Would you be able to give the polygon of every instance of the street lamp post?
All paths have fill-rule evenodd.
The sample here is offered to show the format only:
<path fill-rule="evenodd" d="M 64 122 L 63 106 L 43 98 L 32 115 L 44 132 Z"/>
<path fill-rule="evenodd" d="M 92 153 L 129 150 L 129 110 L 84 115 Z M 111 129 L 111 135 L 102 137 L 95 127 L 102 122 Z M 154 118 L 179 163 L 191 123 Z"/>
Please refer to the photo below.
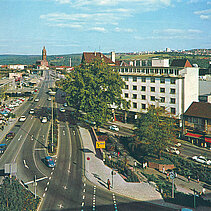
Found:
<path fill-rule="evenodd" d="M 52 97 L 52 140 L 51 147 L 52 147 L 51 150 L 53 154 L 53 95 Z"/>

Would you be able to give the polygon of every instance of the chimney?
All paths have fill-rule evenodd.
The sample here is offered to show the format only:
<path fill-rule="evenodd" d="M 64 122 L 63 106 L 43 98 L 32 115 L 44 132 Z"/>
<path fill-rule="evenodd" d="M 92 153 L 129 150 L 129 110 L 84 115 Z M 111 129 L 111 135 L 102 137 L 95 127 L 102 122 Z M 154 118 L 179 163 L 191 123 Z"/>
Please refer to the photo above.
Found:
<path fill-rule="evenodd" d="M 94 53 L 95 57 L 96 55 L 96 50 Z"/>
<path fill-rule="evenodd" d="M 115 52 L 111 52 L 111 59 L 115 64 Z"/>

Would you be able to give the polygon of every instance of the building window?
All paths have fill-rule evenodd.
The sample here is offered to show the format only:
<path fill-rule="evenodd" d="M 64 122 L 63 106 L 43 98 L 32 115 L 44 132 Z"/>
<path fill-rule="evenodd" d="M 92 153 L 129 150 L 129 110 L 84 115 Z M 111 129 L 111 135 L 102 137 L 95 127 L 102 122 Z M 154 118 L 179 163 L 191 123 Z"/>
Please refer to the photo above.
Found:
<path fill-rule="evenodd" d="M 130 87 L 127 85 L 125 85 L 125 89 L 128 89 Z"/>
<path fill-rule="evenodd" d="M 173 74 L 173 69 L 170 69 L 170 74 Z"/>
<path fill-rule="evenodd" d="M 142 104 L 142 109 L 146 109 L 146 104 Z"/>
<path fill-rule="evenodd" d="M 171 79 L 170 82 L 172 84 L 176 84 L 176 80 L 175 79 Z"/>
<path fill-rule="evenodd" d="M 142 82 L 146 82 L 146 78 L 144 77 L 142 77 L 141 80 Z"/>
<path fill-rule="evenodd" d="M 176 100 L 175 98 L 170 98 L 170 102 L 171 104 L 175 104 Z"/>
<path fill-rule="evenodd" d="M 128 68 L 125 68 L 125 72 L 128 72 Z"/>
<path fill-rule="evenodd" d="M 137 77 L 133 77 L 133 82 L 137 82 Z"/>
<path fill-rule="evenodd" d="M 160 100 L 161 103 L 164 103 L 165 101 L 165 97 L 161 97 Z"/>
<path fill-rule="evenodd" d="M 160 92 L 163 93 L 165 93 L 165 88 L 160 88 Z"/>
<path fill-rule="evenodd" d="M 141 86 L 141 91 L 146 91 L 146 86 Z"/>
<path fill-rule="evenodd" d="M 151 83 L 155 83 L 155 78 L 150 78 Z"/>
<path fill-rule="evenodd" d="M 146 100 L 146 95 L 141 95 L 141 99 L 144 100 Z"/>
<path fill-rule="evenodd" d="M 171 108 L 171 114 L 176 114 L 176 109 L 175 108 Z"/>
<path fill-rule="evenodd" d="M 160 106 L 160 107 L 164 112 L 165 110 L 165 106 Z"/>
<path fill-rule="evenodd" d="M 167 74 L 168 74 L 168 69 L 164 69 L 164 73 Z"/>
<path fill-rule="evenodd" d="M 176 92 L 176 90 L 174 89 L 170 89 L 170 94 L 175 94 Z"/>
<path fill-rule="evenodd" d="M 129 79 L 129 77 L 127 76 L 125 76 L 125 81 L 128 81 Z"/>
<path fill-rule="evenodd" d="M 163 84 L 165 83 L 165 78 L 160 78 L 160 83 L 164 83 Z"/>
<path fill-rule="evenodd" d="M 151 101 L 155 101 L 155 96 L 151 96 Z"/>
<path fill-rule="evenodd" d="M 137 103 L 133 103 L 133 108 L 137 108 Z"/>
<path fill-rule="evenodd" d="M 151 92 L 155 92 L 155 87 L 151 87 Z"/>
<path fill-rule="evenodd" d="M 125 93 L 125 98 L 128 98 L 128 93 Z"/>
<path fill-rule="evenodd" d="M 133 99 L 137 99 L 137 94 L 133 94 Z"/>
<path fill-rule="evenodd" d="M 133 88 L 133 90 L 137 90 L 137 86 L 134 85 Z"/>

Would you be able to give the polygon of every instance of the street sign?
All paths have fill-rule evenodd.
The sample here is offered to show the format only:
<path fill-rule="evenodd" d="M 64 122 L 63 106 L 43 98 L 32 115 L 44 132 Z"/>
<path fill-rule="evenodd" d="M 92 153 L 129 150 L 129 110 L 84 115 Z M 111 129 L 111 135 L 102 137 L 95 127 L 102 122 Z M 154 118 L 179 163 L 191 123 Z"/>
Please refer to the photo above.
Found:
<path fill-rule="evenodd" d="M 169 175 L 172 180 L 173 178 L 174 180 L 175 176 L 174 172 L 170 172 Z"/>
<path fill-rule="evenodd" d="M 96 141 L 96 148 L 105 148 L 105 141 Z"/>

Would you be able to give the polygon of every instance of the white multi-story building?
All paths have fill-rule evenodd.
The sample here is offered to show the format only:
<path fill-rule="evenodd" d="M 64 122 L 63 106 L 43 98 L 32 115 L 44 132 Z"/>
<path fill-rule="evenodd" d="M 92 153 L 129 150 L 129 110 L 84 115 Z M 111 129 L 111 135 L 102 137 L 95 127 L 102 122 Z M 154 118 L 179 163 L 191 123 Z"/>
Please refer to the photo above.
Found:
<path fill-rule="evenodd" d="M 198 80 L 199 73 L 199 69 L 197 65 L 192 66 L 187 59 L 181 59 L 177 60 L 173 60 L 170 66 L 166 61 L 161 62 L 157 60 L 155 62 L 159 62 L 164 65 L 152 66 L 131 66 L 117 67 L 118 72 L 126 83 L 126 85 L 123 91 L 123 96 L 126 100 L 131 101 L 131 106 L 129 110 L 135 112 L 146 112 L 148 107 L 151 105 L 157 107 L 159 106 L 164 108 L 170 113 L 174 115 L 180 119 L 181 116 L 191 104 L 193 101 L 198 102 L 199 89 Z"/>

